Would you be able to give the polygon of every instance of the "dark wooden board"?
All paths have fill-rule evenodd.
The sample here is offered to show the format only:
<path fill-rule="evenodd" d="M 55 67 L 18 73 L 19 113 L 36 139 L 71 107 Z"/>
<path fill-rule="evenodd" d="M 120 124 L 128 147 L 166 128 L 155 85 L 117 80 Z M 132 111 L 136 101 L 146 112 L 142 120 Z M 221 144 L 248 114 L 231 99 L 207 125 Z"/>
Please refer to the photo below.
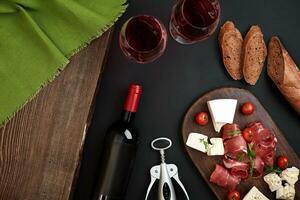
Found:
<path fill-rule="evenodd" d="M 235 115 L 234 122 L 239 124 L 242 128 L 250 122 L 257 121 L 262 121 L 265 127 L 268 128 L 274 132 L 278 140 L 277 149 L 277 155 L 285 154 L 289 157 L 290 166 L 295 166 L 300 169 L 300 161 L 297 155 L 287 142 L 284 136 L 267 112 L 255 96 L 248 91 L 243 89 L 233 88 L 220 88 L 207 93 L 199 98 L 188 110 L 184 118 L 182 129 L 183 142 L 185 144 L 187 139 L 190 132 L 198 132 L 209 136 L 210 137 L 221 137 L 221 135 L 215 132 L 211 122 L 205 126 L 199 126 L 194 122 L 194 118 L 197 113 L 201 111 L 205 111 L 208 112 L 207 101 L 214 99 L 227 98 L 237 99 L 238 101 L 237 110 Z M 208 156 L 203 153 L 188 147 L 185 145 L 186 150 L 190 158 L 204 179 L 215 194 L 220 200 L 226 199 L 227 191 L 215 184 L 209 182 L 209 178 L 217 163 L 222 163 L 222 156 Z M 242 197 L 254 186 L 255 186 L 270 199 L 275 199 L 275 193 L 271 193 L 266 183 L 264 182 L 262 177 L 254 179 L 250 179 L 245 182 L 242 182 L 236 189 L 241 192 Z M 242 103 L 250 100 L 256 106 L 256 111 L 250 116 L 244 116 L 238 109 Z M 300 199 L 300 184 L 298 180 L 296 184 L 296 195 L 295 199 Z"/>
<path fill-rule="evenodd" d="M 76 171 L 79 165 L 81 152 L 93 106 L 93 101 L 95 94 L 99 77 L 101 73 L 104 60 L 110 41 L 112 33 L 110 29 L 98 39 L 94 41 L 88 46 L 77 54 L 73 56 L 70 63 L 58 77 L 46 87 L 42 89 L 38 95 L 20 111 L 15 116 L 9 123 L 0 130 L 0 199 L 11 200 L 48 200 L 69 199 L 71 191 L 76 179 Z"/>

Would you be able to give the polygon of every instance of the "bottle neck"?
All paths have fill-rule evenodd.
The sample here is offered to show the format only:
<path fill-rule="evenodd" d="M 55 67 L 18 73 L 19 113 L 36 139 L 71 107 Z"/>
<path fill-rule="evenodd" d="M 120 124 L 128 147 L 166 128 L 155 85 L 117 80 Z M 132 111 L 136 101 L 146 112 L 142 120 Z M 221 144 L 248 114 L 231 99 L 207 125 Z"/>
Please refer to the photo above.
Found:
<path fill-rule="evenodd" d="M 135 112 L 127 111 L 128 110 L 123 110 L 122 117 L 122 121 L 128 124 L 132 123 L 134 119 L 135 115 Z"/>
<path fill-rule="evenodd" d="M 128 92 L 123 108 L 124 109 L 122 115 L 122 121 L 128 124 L 132 122 L 133 120 L 138 107 L 138 105 L 142 91 L 142 87 L 139 85 L 131 84 L 129 87 Z"/>

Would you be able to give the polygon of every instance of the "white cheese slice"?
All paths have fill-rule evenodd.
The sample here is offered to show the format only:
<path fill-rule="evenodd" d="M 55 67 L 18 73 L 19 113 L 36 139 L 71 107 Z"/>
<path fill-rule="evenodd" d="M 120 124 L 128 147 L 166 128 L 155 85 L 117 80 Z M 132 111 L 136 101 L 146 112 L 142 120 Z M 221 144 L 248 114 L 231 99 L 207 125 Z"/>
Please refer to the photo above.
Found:
<path fill-rule="evenodd" d="M 205 153 L 207 152 L 208 144 L 208 137 L 205 135 L 198 133 L 192 133 L 194 132 L 190 133 L 187 140 L 186 145 L 192 148 L 202 152 Z"/>
<path fill-rule="evenodd" d="M 211 138 L 210 141 L 211 144 L 208 145 L 207 155 L 209 156 L 224 155 L 224 150 L 223 139 L 221 138 Z"/>
<path fill-rule="evenodd" d="M 271 191 L 272 192 L 273 192 L 281 188 L 282 188 L 282 181 L 280 177 L 275 173 L 270 173 L 264 176 L 264 180 L 268 185 Z"/>
<path fill-rule="evenodd" d="M 281 188 L 276 191 L 276 199 L 292 200 L 294 200 L 295 196 L 295 190 L 294 185 L 289 185 L 287 182 L 284 187 Z"/>
<path fill-rule="evenodd" d="M 247 193 L 243 199 L 244 200 L 269 200 L 266 196 L 261 193 L 254 185 L 251 190 Z"/>
<path fill-rule="evenodd" d="M 214 99 L 216 100 L 211 100 L 207 102 L 208 107 L 212 120 L 214 128 L 216 132 L 220 132 L 222 126 L 228 123 L 233 123 L 235 113 L 237 104 L 237 100 L 235 99 Z"/>
<path fill-rule="evenodd" d="M 281 179 L 287 182 L 291 185 L 294 185 L 298 180 L 299 173 L 299 169 L 295 167 L 290 167 L 292 168 L 288 168 L 282 171 L 281 176 L 280 174 Z"/>

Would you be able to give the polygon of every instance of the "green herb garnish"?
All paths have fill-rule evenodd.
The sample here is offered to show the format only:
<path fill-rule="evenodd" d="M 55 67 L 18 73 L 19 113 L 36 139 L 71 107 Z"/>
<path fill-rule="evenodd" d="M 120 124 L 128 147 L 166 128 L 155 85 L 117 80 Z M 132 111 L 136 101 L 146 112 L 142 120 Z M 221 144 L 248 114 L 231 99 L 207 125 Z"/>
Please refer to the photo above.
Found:
<path fill-rule="evenodd" d="M 256 154 L 252 149 L 253 144 L 252 146 L 252 144 L 248 144 L 247 147 L 247 154 L 249 158 L 250 161 L 249 174 L 251 178 L 253 176 L 254 160 L 256 158 Z"/>
<path fill-rule="evenodd" d="M 250 163 L 249 174 L 251 178 L 253 175 L 254 164 L 254 160 L 251 156 L 249 159 L 250 159 Z"/>
<path fill-rule="evenodd" d="M 237 156 L 237 160 L 240 162 L 244 160 L 244 154 L 240 154 Z"/>
<path fill-rule="evenodd" d="M 241 134 L 241 131 L 239 130 L 232 130 L 234 131 L 229 131 L 225 133 L 229 135 L 232 136 L 233 136 Z"/>
<path fill-rule="evenodd" d="M 266 172 L 269 173 L 276 173 L 280 175 L 281 174 L 283 170 L 278 167 L 272 166 L 267 166 L 266 168 Z"/>
<path fill-rule="evenodd" d="M 206 151 L 208 148 L 208 142 L 203 139 L 200 139 L 200 143 L 203 143 L 205 147 Z"/>
<path fill-rule="evenodd" d="M 255 150 L 254 152 L 252 149 L 253 144 L 252 146 L 252 144 L 248 144 L 247 147 L 247 153 L 249 158 L 255 158 L 256 156 Z"/>

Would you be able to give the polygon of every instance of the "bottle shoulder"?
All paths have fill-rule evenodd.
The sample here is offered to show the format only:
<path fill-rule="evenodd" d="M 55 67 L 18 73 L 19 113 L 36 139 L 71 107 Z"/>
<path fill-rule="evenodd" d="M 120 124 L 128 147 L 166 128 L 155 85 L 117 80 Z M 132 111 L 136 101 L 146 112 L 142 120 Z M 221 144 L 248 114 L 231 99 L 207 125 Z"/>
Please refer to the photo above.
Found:
<path fill-rule="evenodd" d="M 113 137 L 115 138 L 119 138 L 119 139 L 123 140 L 128 143 L 136 143 L 138 138 L 138 136 L 133 126 L 124 122 L 120 121 L 116 122 L 109 127 L 108 134 Z"/>

